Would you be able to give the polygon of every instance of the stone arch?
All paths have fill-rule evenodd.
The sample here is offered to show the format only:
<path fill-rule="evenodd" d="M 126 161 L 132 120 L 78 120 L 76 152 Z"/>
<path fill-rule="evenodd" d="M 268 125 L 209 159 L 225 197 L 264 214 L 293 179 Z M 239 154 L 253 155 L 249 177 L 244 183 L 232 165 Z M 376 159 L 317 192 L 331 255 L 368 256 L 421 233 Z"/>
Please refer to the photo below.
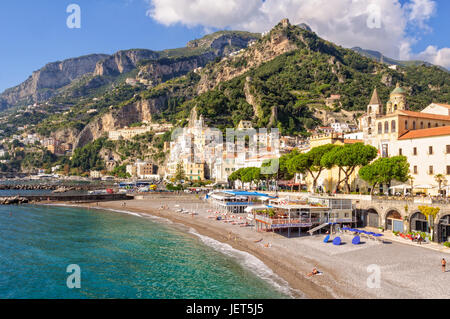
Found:
<path fill-rule="evenodd" d="M 450 211 L 446 211 L 439 214 L 438 215 L 437 221 L 435 221 L 435 233 L 437 241 L 441 243 L 442 242 L 450 242 Z"/>
<path fill-rule="evenodd" d="M 366 210 L 366 218 L 365 222 L 366 226 L 372 227 L 376 227 L 375 228 L 382 226 L 380 224 L 380 214 L 375 207 L 368 207 Z"/>
<path fill-rule="evenodd" d="M 384 223 L 386 231 L 387 230 L 395 231 L 399 231 L 403 232 L 404 230 L 404 219 L 402 215 L 398 209 L 396 208 L 388 208 L 385 212 L 383 216 Z"/>
<path fill-rule="evenodd" d="M 428 233 L 429 231 L 428 222 L 425 215 L 423 215 L 420 211 L 416 210 L 410 214 L 409 219 L 410 230 L 413 231 L 419 231 Z"/>

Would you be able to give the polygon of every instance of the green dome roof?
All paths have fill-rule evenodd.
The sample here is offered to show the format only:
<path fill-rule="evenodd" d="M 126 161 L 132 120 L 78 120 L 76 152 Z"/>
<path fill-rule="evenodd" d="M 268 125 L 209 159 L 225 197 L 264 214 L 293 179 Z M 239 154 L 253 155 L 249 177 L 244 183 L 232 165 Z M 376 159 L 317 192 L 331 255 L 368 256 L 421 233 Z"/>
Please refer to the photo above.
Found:
<path fill-rule="evenodd" d="M 403 88 L 402 89 L 398 83 L 397 86 L 397 87 L 393 90 L 391 94 L 406 94 L 406 92 Z"/>

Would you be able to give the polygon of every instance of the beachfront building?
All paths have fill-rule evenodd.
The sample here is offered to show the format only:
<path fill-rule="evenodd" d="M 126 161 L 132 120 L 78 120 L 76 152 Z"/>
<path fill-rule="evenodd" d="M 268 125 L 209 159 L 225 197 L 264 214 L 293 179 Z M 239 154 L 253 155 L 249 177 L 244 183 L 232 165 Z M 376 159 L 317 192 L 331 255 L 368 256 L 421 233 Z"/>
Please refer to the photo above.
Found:
<path fill-rule="evenodd" d="M 333 167 L 333 168 L 322 171 L 317 180 L 317 190 L 323 192 L 328 192 L 333 193 L 336 189 L 338 180 L 341 180 L 343 176 L 341 170 L 337 167 Z M 345 139 L 344 134 L 334 133 L 329 134 L 314 135 L 310 139 L 310 148 L 313 148 L 328 144 L 339 145 L 358 143 L 363 143 L 363 140 L 353 139 Z M 352 187 L 358 191 L 365 187 L 367 184 L 358 177 L 358 170 L 355 170 L 350 177 L 349 182 Z M 306 174 L 305 180 L 308 190 L 312 192 L 316 190 L 313 189 L 313 178 L 310 174 Z"/>
<path fill-rule="evenodd" d="M 433 103 L 420 112 L 408 111 L 407 92 L 397 84 L 396 89 L 391 93 L 390 98 L 386 105 L 386 112 L 384 112 L 382 104 L 375 89 L 365 115 L 360 118 L 360 128 L 364 134 L 364 142 L 377 148 L 381 157 L 388 157 L 400 155 L 406 156 L 410 164 L 411 174 L 413 178 L 414 186 L 427 186 L 429 194 L 436 195 L 439 191 L 434 177 L 438 174 L 450 177 L 450 149 L 446 149 L 450 142 L 450 105 Z"/>
<path fill-rule="evenodd" d="M 253 210 L 253 216 L 256 226 L 257 231 L 281 231 L 286 230 L 289 237 L 292 231 L 298 231 L 300 236 L 302 229 L 310 234 L 333 225 L 352 225 L 356 223 L 356 219 L 353 215 L 353 208 L 351 199 L 345 199 L 329 197 L 319 197 L 312 196 L 295 199 L 285 198 L 270 199 L 267 207 L 262 209 L 258 207 Z"/>
<path fill-rule="evenodd" d="M 218 211 L 224 213 L 242 214 L 245 213 L 247 208 L 252 206 L 259 207 L 263 204 L 262 203 L 273 197 L 269 195 L 262 193 L 257 192 L 237 191 L 216 191 L 207 195 L 207 198 L 212 207 Z"/>

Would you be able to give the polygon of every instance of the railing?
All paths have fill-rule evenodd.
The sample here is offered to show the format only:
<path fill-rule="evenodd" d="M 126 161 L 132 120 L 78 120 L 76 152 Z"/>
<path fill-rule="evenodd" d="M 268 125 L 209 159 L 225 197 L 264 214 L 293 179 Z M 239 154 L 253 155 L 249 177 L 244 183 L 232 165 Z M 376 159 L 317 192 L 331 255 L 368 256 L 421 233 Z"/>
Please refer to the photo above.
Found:
<path fill-rule="evenodd" d="M 286 218 L 272 218 L 265 216 L 259 215 L 255 215 L 255 220 L 263 222 L 270 225 L 274 225 L 293 224 L 315 224 L 320 223 L 321 219 L 319 218 L 290 218 L 292 219 Z"/>

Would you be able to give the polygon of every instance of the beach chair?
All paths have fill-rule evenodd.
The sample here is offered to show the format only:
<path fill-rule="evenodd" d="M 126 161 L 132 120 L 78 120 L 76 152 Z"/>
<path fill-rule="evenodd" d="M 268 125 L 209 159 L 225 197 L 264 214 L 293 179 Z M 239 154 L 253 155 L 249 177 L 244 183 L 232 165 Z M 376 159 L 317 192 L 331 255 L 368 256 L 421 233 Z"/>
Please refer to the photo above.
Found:
<path fill-rule="evenodd" d="M 330 239 L 330 235 L 327 235 L 324 240 L 324 243 L 328 243 Z"/>

